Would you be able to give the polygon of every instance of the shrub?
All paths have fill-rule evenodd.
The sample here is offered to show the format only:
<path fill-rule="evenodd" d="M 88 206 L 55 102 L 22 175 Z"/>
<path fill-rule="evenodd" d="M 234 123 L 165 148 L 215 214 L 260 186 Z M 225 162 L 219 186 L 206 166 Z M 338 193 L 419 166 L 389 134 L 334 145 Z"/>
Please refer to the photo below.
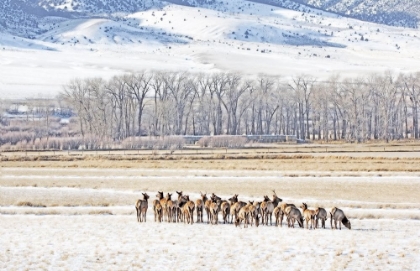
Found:
<path fill-rule="evenodd" d="M 223 148 L 240 148 L 244 147 L 247 142 L 247 138 L 243 136 L 205 136 L 198 141 L 199 146 L 202 147 Z"/>
<path fill-rule="evenodd" d="M 127 149 L 149 149 L 160 150 L 165 149 L 172 150 L 181 149 L 185 146 L 185 141 L 183 137 L 177 136 L 168 136 L 163 138 L 141 137 L 130 137 L 124 140 L 121 144 L 122 148 Z"/>

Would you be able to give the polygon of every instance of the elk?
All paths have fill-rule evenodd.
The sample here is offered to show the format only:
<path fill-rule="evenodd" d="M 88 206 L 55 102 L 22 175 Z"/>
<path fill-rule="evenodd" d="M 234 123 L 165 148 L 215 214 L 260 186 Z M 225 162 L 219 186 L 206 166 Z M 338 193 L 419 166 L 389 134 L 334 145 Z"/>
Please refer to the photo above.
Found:
<path fill-rule="evenodd" d="M 271 202 L 270 199 L 269 200 L 268 196 L 264 196 L 264 201 L 260 204 L 262 219 L 262 223 L 263 225 L 265 221 L 266 226 L 267 224 L 268 226 L 268 217 L 270 220 L 270 225 L 272 225 L 272 214 L 274 210 L 274 208 L 283 200 L 277 196 L 275 190 L 272 190 L 274 194 L 273 196 L 273 200 Z"/>
<path fill-rule="evenodd" d="M 248 227 L 249 221 L 250 211 L 249 209 L 250 205 L 248 202 L 248 204 L 242 207 L 238 213 L 238 217 L 235 220 L 235 227 L 240 226 L 241 222 L 244 221 L 244 227 Z"/>
<path fill-rule="evenodd" d="M 182 196 L 182 203 L 183 203 L 182 207 L 182 211 L 184 219 L 184 223 L 191 224 L 191 226 L 194 222 L 193 221 L 193 216 L 195 208 L 195 206 L 194 202 L 190 200 L 188 195 L 184 195 L 186 196 Z"/>
<path fill-rule="evenodd" d="M 255 224 L 258 228 L 259 224 L 259 219 L 258 214 L 259 216 L 258 209 L 258 205 L 256 205 L 253 201 L 249 201 L 249 215 L 251 225 L 252 227 L 255 220 Z"/>
<path fill-rule="evenodd" d="M 180 221 L 182 217 L 181 210 L 179 204 L 180 201 L 183 193 L 181 190 L 180 192 L 176 191 L 176 192 L 178 195 L 178 200 L 173 201 L 175 209 L 174 207 L 174 211 L 175 210 L 173 215 L 174 219 L 174 222 L 178 222 Z"/>
<path fill-rule="evenodd" d="M 342 210 L 335 207 L 333 207 L 330 213 L 331 217 L 331 222 L 330 220 L 331 225 L 331 229 L 338 229 L 337 228 L 337 221 L 339 224 L 339 228 L 341 231 L 341 224 L 342 224 L 349 229 L 351 229 L 351 224 L 349 220 L 347 218 Z M 334 225 L 335 227 L 333 228 L 333 219 L 334 221 Z"/>
<path fill-rule="evenodd" d="M 167 200 L 164 196 L 163 191 L 158 191 L 158 192 L 157 196 L 162 207 L 163 212 L 163 216 L 165 216 L 167 213 Z"/>
<path fill-rule="evenodd" d="M 171 221 L 173 221 L 173 214 L 176 208 L 172 200 L 171 199 L 172 194 L 168 193 L 167 192 L 166 200 L 167 216 L 167 220 L 170 224 Z"/>
<path fill-rule="evenodd" d="M 245 202 L 239 201 L 238 200 L 238 194 L 235 194 L 235 195 L 228 199 L 231 203 L 231 213 L 230 211 L 231 219 L 231 223 L 233 223 L 233 216 L 235 217 L 235 221 L 237 220 L 238 216 L 238 214 L 241 208 L 247 205 Z"/>
<path fill-rule="evenodd" d="M 204 208 L 206 212 L 207 216 L 207 223 L 210 223 L 210 216 L 211 218 L 210 208 L 211 200 L 208 199 L 206 195 L 207 193 L 203 194 L 201 194 L 201 198 L 202 198 L 204 204 Z"/>
<path fill-rule="evenodd" d="M 162 207 L 159 202 L 158 200 L 155 206 L 154 205 L 155 217 L 155 223 L 156 221 L 156 216 L 157 218 L 159 223 L 162 222 L 163 215 L 162 211 L 163 213 Z"/>
<path fill-rule="evenodd" d="M 316 215 L 315 210 L 309 209 L 308 208 L 306 203 L 302 203 L 302 204 L 300 207 L 302 210 L 304 218 L 306 222 L 306 227 L 308 230 L 308 224 L 310 220 L 311 222 L 311 229 L 315 229 L 315 217 Z"/>
<path fill-rule="evenodd" d="M 325 229 L 325 221 L 327 220 L 328 216 L 327 212 L 324 208 L 318 207 L 315 209 L 316 217 L 315 227 L 318 228 L 318 224 L 319 218 L 321 221 L 321 227 Z"/>
<path fill-rule="evenodd" d="M 276 220 L 276 225 L 277 227 L 280 223 L 280 226 L 282 226 L 283 219 L 285 214 L 285 211 L 286 207 L 292 206 L 295 207 L 295 205 L 293 204 L 284 203 L 280 203 L 274 210 L 273 212 L 275 216 Z"/>
<path fill-rule="evenodd" d="M 147 193 L 142 193 L 143 197 L 143 200 L 139 199 L 137 200 L 135 205 L 137 216 L 137 221 L 140 222 L 146 222 L 146 215 L 148 207 L 148 203 L 149 195 L 148 197 Z"/>
<path fill-rule="evenodd" d="M 157 205 L 159 205 L 160 207 L 161 212 L 162 210 L 162 205 L 161 207 L 160 203 L 159 199 L 155 199 L 154 201 L 153 199 L 153 206 L 154 216 L 154 220 L 156 223 L 158 216 L 157 209 Z M 159 197 L 159 194 L 155 195 L 158 197 Z"/>
<path fill-rule="evenodd" d="M 303 217 L 299 209 L 293 206 L 289 206 L 285 208 L 285 212 L 283 212 L 287 215 L 288 227 L 293 227 L 294 229 L 294 225 L 295 221 L 297 221 L 300 227 L 303 228 Z"/>
<path fill-rule="evenodd" d="M 223 201 L 220 206 L 221 212 L 222 210 L 223 223 L 225 224 L 229 222 L 229 218 L 231 206 L 230 205 L 227 201 Z"/>
<path fill-rule="evenodd" d="M 217 201 L 221 201 L 219 200 L 218 200 L 214 197 L 212 197 L 211 200 L 210 206 L 210 210 L 211 224 L 218 224 L 218 219 L 219 205 Z"/>
<path fill-rule="evenodd" d="M 279 226 L 277 225 L 282 224 L 282 221 L 281 221 L 284 214 L 282 210 L 281 211 L 281 207 L 280 205 L 276 207 L 275 207 L 273 211 L 273 212 L 275 219 L 275 226 Z"/>
<path fill-rule="evenodd" d="M 197 199 L 196 202 L 196 206 L 197 218 L 196 223 L 200 223 L 199 222 L 203 223 L 203 218 L 204 204 L 204 200 L 203 195 L 200 191 L 201 197 L 201 199 Z"/>
<path fill-rule="evenodd" d="M 219 200 L 221 201 L 222 199 L 213 193 L 212 192 L 211 199 L 215 199 L 216 203 L 218 199 Z"/>

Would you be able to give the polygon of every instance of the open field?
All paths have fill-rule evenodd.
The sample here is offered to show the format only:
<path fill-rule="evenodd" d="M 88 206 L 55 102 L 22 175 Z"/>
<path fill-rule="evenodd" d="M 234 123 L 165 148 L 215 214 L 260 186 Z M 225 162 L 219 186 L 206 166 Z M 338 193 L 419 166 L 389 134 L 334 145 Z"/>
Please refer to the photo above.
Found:
<path fill-rule="evenodd" d="M 318 153 L 306 154 L 284 154 L 280 156 L 256 159 L 255 154 L 231 153 L 221 157 L 203 158 L 203 154 L 176 156 L 172 154 L 144 155 L 112 152 L 107 154 L 83 154 L 71 155 L 49 153 L 21 155 L 3 153 L 0 168 L 0 269 L 16 270 L 35 269 L 105 269 L 110 270 L 165 269 L 169 266 L 178 270 L 195 270 L 200 267 L 207 270 L 235 270 L 266 269 L 305 270 L 317 266 L 324 270 L 344 269 L 349 270 L 415 270 L 420 268 L 420 197 L 419 157 L 405 157 L 405 152 L 376 153 L 376 158 L 365 152 L 350 155 Z M 329 210 L 334 206 L 342 208 L 352 223 L 352 230 L 331 231 L 329 218 L 326 230 L 307 230 L 268 226 L 236 228 L 232 225 L 211 225 L 196 223 L 192 225 L 154 222 L 150 204 L 158 190 L 171 193 L 181 190 L 195 200 L 200 192 L 215 193 L 226 199 L 236 192 L 241 200 L 262 200 L 263 195 L 271 195 L 274 188 L 283 201 L 297 204 L 307 202 L 310 208 L 321 206 Z M 134 203 L 141 195 L 142 191 L 150 195 L 147 223 L 136 223 Z"/>
<path fill-rule="evenodd" d="M 160 168 L 210 170 L 267 170 L 288 171 L 369 172 L 420 172 L 420 145 L 416 142 L 402 142 L 390 144 L 377 143 L 369 144 L 309 144 L 305 145 L 287 144 L 257 144 L 241 149 L 222 149 L 200 148 L 193 146 L 189 146 L 181 150 L 118 150 L 96 151 L 24 151 L 0 152 L 0 168 L 17 167 L 78 168 L 144 168 L 155 169 Z"/>
<path fill-rule="evenodd" d="M 270 227 L 235 228 L 231 225 L 191 225 L 148 222 L 144 224 L 138 224 L 133 216 L 120 215 L 116 216 L 64 216 L 2 215 L 0 222 L 0 268 L 9 270 L 62 269 L 79 270 L 83 269 L 130 270 L 163 270 L 169 268 L 177 270 L 195 270 L 199 268 L 207 270 L 309 270 L 315 266 L 323 270 L 382 270 L 418 270 L 420 266 L 420 248 L 419 221 L 389 220 L 352 220 L 357 229 L 340 231 L 322 230 L 311 231 L 307 230 Z"/>

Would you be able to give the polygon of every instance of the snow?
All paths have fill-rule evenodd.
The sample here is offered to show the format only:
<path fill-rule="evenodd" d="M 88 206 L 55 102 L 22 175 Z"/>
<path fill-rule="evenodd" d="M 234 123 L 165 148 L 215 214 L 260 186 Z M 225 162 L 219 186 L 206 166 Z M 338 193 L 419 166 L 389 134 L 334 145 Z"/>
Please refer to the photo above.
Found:
<path fill-rule="evenodd" d="M 33 39 L 27 39 L 5 33 L 0 34 L 0 91 L 2 98 L 53 97 L 59 93 L 64 85 L 74 78 L 101 77 L 108 79 L 117 74 L 142 70 L 164 70 L 198 72 L 214 72 L 223 71 L 240 72 L 248 76 L 256 76 L 261 73 L 280 76 L 286 82 L 290 77 L 307 74 L 326 81 L 331 75 L 356 76 L 389 70 L 397 73 L 417 71 L 420 58 L 418 51 L 420 44 L 418 29 L 399 28 L 360 21 L 312 9 L 311 14 L 242 0 L 234 0 L 223 4 L 192 7 L 170 4 L 163 7 L 125 15 L 121 21 L 110 18 L 61 19 L 53 17 L 44 19 L 43 26 L 46 32 L 38 35 Z M 361 36 L 368 40 L 361 42 Z"/>
<path fill-rule="evenodd" d="M 253 270 L 257 269 L 276 270 L 307 270 L 317 267 L 321 269 L 376 270 L 386 267 L 387 270 L 418 270 L 420 266 L 419 248 L 420 242 L 419 221 L 373 220 L 352 220 L 353 230 L 309 230 L 262 226 L 245 228 L 236 228 L 232 225 L 182 224 L 155 223 L 150 215 L 146 223 L 137 223 L 134 215 L 63 216 L 2 215 L 0 221 L 0 269 L 7 269 L 11 266 L 18 270 L 25 269 L 47 269 L 51 270 L 64 269 L 78 270 L 82 269 L 155 270 L 164 270 L 169 268 L 177 270 L 195 270 L 199 268 L 209 270 Z"/>

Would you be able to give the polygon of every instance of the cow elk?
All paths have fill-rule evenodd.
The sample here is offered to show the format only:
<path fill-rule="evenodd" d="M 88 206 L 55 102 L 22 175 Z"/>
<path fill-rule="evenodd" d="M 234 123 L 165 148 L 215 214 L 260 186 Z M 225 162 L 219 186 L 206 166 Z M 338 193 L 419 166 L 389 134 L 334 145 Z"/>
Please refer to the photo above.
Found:
<path fill-rule="evenodd" d="M 302 210 L 304 218 L 306 222 L 306 227 L 308 230 L 308 224 L 310 220 L 311 222 L 311 228 L 314 229 L 315 229 L 315 218 L 316 214 L 315 210 L 309 209 L 308 208 L 306 203 L 302 203 L 302 204 L 300 207 Z"/>
<path fill-rule="evenodd" d="M 202 193 L 200 191 L 201 197 L 201 198 L 196 200 L 196 212 L 197 218 L 196 223 L 200 223 L 199 222 L 203 223 L 203 219 L 204 205 L 204 198 Z"/>
<path fill-rule="evenodd" d="M 275 190 L 273 190 L 274 195 L 273 196 L 273 200 L 271 200 L 267 197 L 269 196 L 264 196 L 264 200 L 261 204 L 260 206 L 262 219 L 262 224 L 268 225 L 268 217 L 270 220 L 270 225 L 272 225 L 272 214 L 274 210 L 274 208 L 283 200 L 277 196 Z"/>
<path fill-rule="evenodd" d="M 235 220 L 235 225 L 236 227 L 240 226 L 240 225 L 243 220 L 244 224 L 244 228 L 247 227 L 248 227 L 249 221 L 249 206 L 247 203 L 247 205 L 242 207 L 238 213 L 238 215 L 236 219 Z"/>
<path fill-rule="evenodd" d="M 227 201 L 223 201 L 220 206 L 221 211 L 222 213 L 223 223 L 225 224 L 229 222 L 230 211 L 231 207 L 229 203 Z"/>
<path fill-rule="evenodd" d="M 162 207 L 159 202 L 159 200 L 154 207 L 155 215 L 155 223 L 156 221 L 156 217 L 158 221 L 160 223 L 161 223 L 163 218 L 163 211 Z"/>
<path fill-rule="evenodd" d="M 295 206 L 294 204 L 282 203 L 280 203 L 274 210 L 273 212 L 276 220 L 276 226 L 280 225 L 282 228 L 282 224 L 285 213 L 285 209 L 290 206 L 296 207 Z"/>
<path fill-rule="evenodd" d="M 137 216 L 137 221 L 140 222 L 146 222 L 146 216 L 148 207 L 148 203 L 149 195 L 148 197 L 147 193 L 142 193 L 143 195 L 143 200 L 139 199 L 137 200 L 135 205 Z"/>
<path fill-rule="evenodd" d="M 163 191 L 158 191 L 158 192 L 157 196 L 162 207 L 163 212 L 163 216 L 167 215 L 167 200 L 164 196 L 164 195 Z"/>
<path fill-rule="evenodd" d="M 156 222 L 158 218 L 157 207 L 157 205 L 159 205 L 162 212 L 162 205 L 161 207 L 159 199 L 154 199 L 152 203 L 153 205 L 154 217 L 154 221 Z M 158 197 L 159 194 L 155 195 Z"/>
<path fill-rule="evenodd" d="M 320 219 L 321 221 L 321 227 L 325 229 L 325 221 L 327 220 L 328 216 L 327 212 L 324 208 L 318 207 L 315 210 L 316 216 L 315 227 L 318 228 L 318 223 Z"/>
<path fill-rule="evenodd" d="M 182 215 L 181 210 L 179 204 L 180 201 L 183 193 L 181 190 L 180 192 L 176 191 L 176 192 L 178 195 L 178 199 L 174 201 L 173 200 L 175 209 L 173 216 L 174 218 L 174 222 L 178 222 L 182 221 Z"/>
<path fill-rule="evenodd" d="M 233 217 L 235 220 L 236 221 L 238 217 L 238 214 L 241 208 L 247 205 L 246 203 L 238 200 L 238 194 L 236 194 L 227 200 L 231 201 L 230 202 L 231 204 L 231 209 L 230 213 L 231 217 L 231 223 L 233 223 Z"/>
<path fill-rule="evenodd" d="M 294 206 L 289 206 L 285 208 L 285 212 L 283 212 L 287 215 L 288 227 L 294 227 L 295 222 L 297 221 L 300 227 L 303 228 L 303 217 L 299 209 Z"/>
<path fill-rule="evenodd" d="M 219 205 L 216 198 L 214 197 L 211 198 L 210 209 L 210 214 L 211 224 L 218 224 L 218 217 L 219 209 Z"/>
<path fill-rule="evenodd" d="M 168 223 L 173 222 L 173 214 L 176 210 L 174 203 L 171 198 L 172 194 L 168 193 L 167 194 L 166 199 L 167 217 L 167 221 L 170 222 Z"/>
<path fill-rule="evenodd" d="M 193 222 L 193 218 L 195 207 L 195 206 L 194 202 L 190 200 L 188 195 L 184 195 L 186 196 L 182 196 L 182 211 L 184 222 L 185 223 L 193 225 L 194 221 Z"/>
<path fill-rule="evenodd" d="M 202 198 L 204 204 L 204 208 L 206 212 L 207 218 L 207 223 L 210 223 L 211 214 L 210 211 L 211 199 L 210 201 L 207 197 L 207 193 L 203 194 L 201 194 L 201 198 Z"/>
<path fill-rule="evenodd" d="M 331 225 L 331 229 L 338 229 L 337 228 L 337 221 L 339 224 L 339 228 L 341 231 L 341 224 L 342 224 L 349 229 L 351 229 L 351 224 L 349 220 L 347 218 L 342 210 L 335 207 L 333 207 L 330 213 L 331 217 L 331 222 L 330 220 Z M 334 222 L 334 228 L 333 227 L 333 220 Z"/>

